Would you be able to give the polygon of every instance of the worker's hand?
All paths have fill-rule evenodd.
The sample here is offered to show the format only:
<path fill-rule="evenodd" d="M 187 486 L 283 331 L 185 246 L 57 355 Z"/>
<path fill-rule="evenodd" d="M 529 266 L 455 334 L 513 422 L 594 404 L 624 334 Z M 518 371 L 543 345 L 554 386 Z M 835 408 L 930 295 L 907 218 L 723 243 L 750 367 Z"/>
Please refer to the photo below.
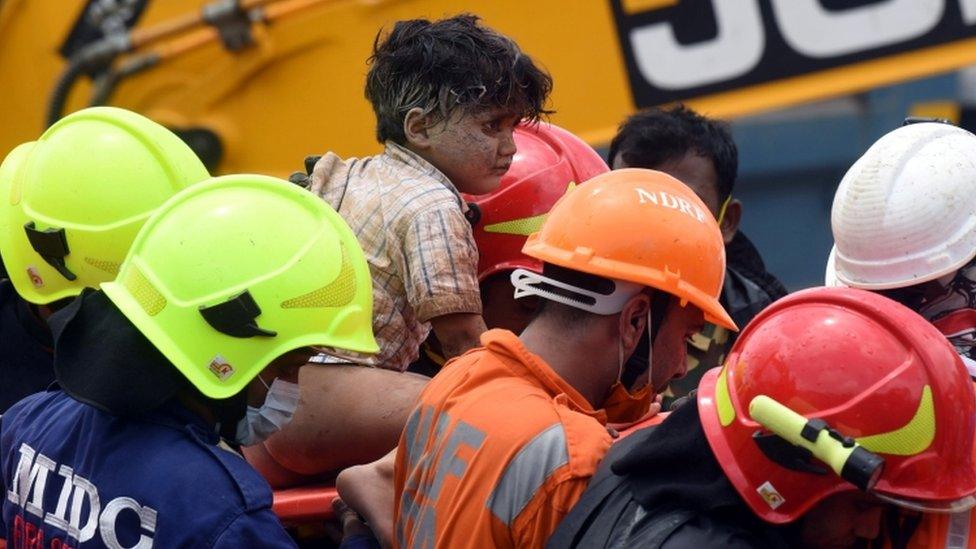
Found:
<path fill-rule="evenodd" d="M 294 172 L 289 176 L 288 180 L 292 183 L 306 189 L 309 189 L 311 182 L 311 177 L 315 164 L 323 157 L 320 155 L 310 155 L 305 157 L 304 162 L 305 170 L 304 172 L 298 171 Z"/>
<path fill-rule="evenodd" d="M 308 188 L 312 193 L 319 195 L 322 193 L 327 182 L 327 175 L 333 172 L 335 163 L 342 160 L 334 154 L 330 153 L 316 159 L 310 173 L 310 184 Z M 306 169 L 309 166 L 311 157 L 306 158 Z"/>
<path fill-rule="evenodd" d="M 607 430 L 613 438 L 617 438 L 619 436 L 619 432 L 627 429 L 646 421 L 660 413 L 662 406 L 662 395 L 658 394 L 650 405 L 648 412 L 635 421 L 623 423 L 611 423 L 607 425 Z"/>
<path fill-rule="evenodd" d="M 380 541 L 382 546 L 389 547 L 393 546 L 394 523 L 394 507 L 395 497 L 394 476 L 396 453 L 395 449 L 382 458 L 371 463 L 346 468 L 336 477 L 336 487 L 341 498 L 345 498 L 351 506 L 367 520 L 373 533 Z"/>
<path fill-rule="evenodd" d="M 333 510 L 342 529 L 342 538 L 345 539 L 355 536 L 372 536 L 372 532 L 360 515 L 353 510 L 340 498 L 335 498 L 332 503 Z"/>
<path fill-rule="evenodd" d="M 677 409 L 681 406 L 689 402 L 695 402 L 697 393 L 697 389 L 694 389 L 686 395 L 676 399 L 670 404 L 668 411 L 673 411 Z"/>
<path fill-rule="evenodd" d="M 435 317 L 430 319 L 432 329 L 441 347 L 442 356 L 448 360 L 480 345 L 480 335 L 488 330 L 481 314 L 463 313 L 454 313 Z"/>

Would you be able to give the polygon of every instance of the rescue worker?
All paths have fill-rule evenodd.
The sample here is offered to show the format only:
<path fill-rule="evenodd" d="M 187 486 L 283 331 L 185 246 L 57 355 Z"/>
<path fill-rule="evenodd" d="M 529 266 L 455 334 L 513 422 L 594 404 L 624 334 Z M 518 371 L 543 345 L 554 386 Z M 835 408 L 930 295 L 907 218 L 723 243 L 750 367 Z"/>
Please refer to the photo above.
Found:
<path fill-rule="evenodd" d="M 431 331 L 436 334 L 448 359 L 476 346 L 485 328 L 476 273 L 477 253 L 460 191 L 481 195 L 496 188 L 516 153 L 512 132 L 520 120 L 537 120 L 543 116 L 552 81 L 513 40 L 482 24 L 476 16 L 464 14 L 433 21 L 418 19 L 400 21 L 375 40 L 364 91 L 376 115 L 376 135 L 385 152 L 371 157 L 342 159 L 328 152 L 313 166 L 310 189 L 335 208 L 353 228 L 369 262 L 374 286 L 374 331 L 381 350 L 375 358 L 322 356 L 315 359 L 329 367 L 305 369 L 302 374 L 303 406 L 293 423 L 264 447 L 262 470 L 283 469 L 304 476 L 332 473 L 345 467 L 378 459 L 393 448 L 425 379 L 364 370 L 351 364 L 366 364 L 400 373 L 418 357 L 420 346 Z M 321 422 L 342 415 L 344 421 L 330 430 L 321 429 Z"/>
<path fill-rule="evenodd" d="M 486 195 L 465 196 L 474 215 L 473 233 L 479 252 L 478 274 L 485 321 L 489 328 L 500 328 L 518 334 L 528 325 L 537 310 L 538 297 L 529 295 L 515 300 L 511 272 L 518 268 L 542 273 L 542 261 L 523 253 L 522 249 L 529 235 L 539 229 L 555 203 L 579 184 L 609 170 L 604 162 L 590 146 L 573 134 L 555 125 L 542 122 L 521 125 L 515 129 L 514 137 L 518 150 L 498 189 Z M 393 474 L 395 451 L 380 460 L 347 468 L 337 476 L 336 486 L 349 508 L 365 517 L 370 526 L 385 543 L 392 544 L 393 520 Z M 418 361 L 411 366 L 411 370 L 432 376 L 444 365 L 437 345 L 427 341 Z"/>
<path fill-rule="evenodd" d="M 337 213 L 313 195 L 282 180 L 262 176 L 242 175 L 216 178 L 186 190 L 165 203 L 139 232 L 115 280 L 85 293 L 50 319 L 56 342 L 54 371 L 62 389 L 33 395 L 13 406 L 0 420 L 0 489 L 4 495 L 0 531 L 13 547 L 290 547 L 294 544 L 271 511 L 271 492 L 265 481 L 235 453 L 218 444 L 221 438 L 239 446 L 259 442 L 288 422 L 298 403 L 297 371 L 314 352 L 376 352 L 371 330 L 371 284 L 367 264 L 351 230 Z"/>
<path fill-rule="evenodd" d="M 46 319 L 86 288 L 112 279 L 140 227 L 157 207 L 181 189 L 210 177 L 203 165 L 187 145 L 167 129 L 135 113 L 107 106 L 80 110 L 58 121 L 35 141 L 22 144 L 9 153 L 0 167 L 0 251 L 9 276 L 0 282 L 0 414 L 23 397 L 43 390 L 55 380 L 52 364 L 53 343 Z"/>
<path fill-rule="evenodd" d="M 948 124 L 925 122 L 903 126 L 880 138 L 846 173 L 835 194 L 831 216 L 835 245 L 828 260 L 827 283 L 876 291 L 901 302 L 935 323 L 953 323 L 950 317 L 963 318 L 976 307 L 976 225 L 972 220 L 971 187 L 976 178 L 976 136 L 965 130 Z M 972 374 L 976 375 L 976 324 L 962 333 L 952 335 L 952 339 Z"/>
<path fill-rule="evenodd" d="M 903 126 L 878 139 L 846 173 L 835 194 L 831 218 L 835 246 L 830 255 L 826 275 L 827 284 L 866 289 L 885 295 L 908 306 L 932 322 L 956 348 L 971 376 L 976 376 L 976 226 L 973 222 L 972 185 L 976 178 L 976 136 L 966 130 L 944 123 L 924 122 Z M 955 548 L 976 546 L 976 522 L 971 512 L 924 515 L 903 512 L 890 514 L 887 523 L 904 526 L 888 535 L 891 546 L 904 546 L 904 538 L 911 537 L 907 547 Z"/>
<path fill-rule="evenodd" d="M 742 203 L 732 196 L 738 170 L 738 153 L 728 125 L 718 120 L 710 119 L 680 104 L 667 109 L 651 108 L 632 115 L 621 125 L 609 148 L 609 162 L 614 169 L 631 167 L 660 170 L 682 181 L 695 191 L 718 221 L 725 245 L 727 263 L 725 280 L 720 300 L 738 326 L 744 326 L 761 310 L 787 293 L 781 282 L 767 270 L 758 250 L 739 228 L 742 215 Z M 735 339 L 735 333 L 718 326 L 709 324 L 690 339 L 688 352 L 689 374 L 670 385 L 669 394 L 676 397 L 686 395 L 696 387 L 704 372 L 722 364 Z M 634 361 L 629 370 L 632 376 L 647 366 Z"/>
<path fill-rule="evenodd" d="M 635 433 L 612 448 L 589 488 L 550 541 L 549 547 L 740 548 L 853 547 L 858 539 L 873 539 L 879 534 L 883 504 L 942 512 L 972 508 L 976 501 L 976 471 L 973 460 L 973 429 L 976 425 L 976 401 L 965 368 L 946 340 L 920 316 L 890 299 L 857 289 L 815 288 L 782 299 L 759 314 L 740 335 L 724 367 L 707 372 L 698 388 L 696 401 L 679 406 L 661 425 Z"/>
<path fill-rule="evenodd" d="M 651 397 L 685 371 L 685 338 L 699 329 L 705 319 L 735 330 L 735 325 L 718 302 L 725 265 L 720 230 L 700 199 L 680 181 L 657 171 L 632 169 L 611 172 L 594 177 L 558 202 L 538 231 L 527 239 L 523 252 L 543 262 L 542 274 L 518 268 L 511 276 L 518 295 L 534 295 L 543 299 L 536 316 L 520 336 L 504 330 L 491 330 L 481 337 L 483 346 L 451 362 L 426 386 L 401 438 L 395 463 L 395 541 L 400 546 L 540 547 L 582 492 L 611 441 L 606 422 L 632 420 L 658 410 Z M 619 382 L 623 366 L 646 331 L 650 332 L 655 366 L 631 392 Z"/>

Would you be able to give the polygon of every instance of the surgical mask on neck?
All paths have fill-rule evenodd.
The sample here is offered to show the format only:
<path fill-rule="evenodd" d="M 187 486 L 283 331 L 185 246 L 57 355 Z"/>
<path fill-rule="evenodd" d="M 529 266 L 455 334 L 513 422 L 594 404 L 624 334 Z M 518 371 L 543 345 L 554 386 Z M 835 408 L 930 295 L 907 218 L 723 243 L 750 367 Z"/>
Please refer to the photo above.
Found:
<path fill-rule="evenodd" d="M 290 422 L 297 408 L 299 399 L 299 388 L 298 384 L 275 378 L 269 387 L 259 375 L 258 379 L 269 389 L 264 402 L 259 408 L 248 406 L 245 417 L 238 422 L 236 430 L 235 442 L 243 446 L 250 446 L 262 442 L 278 431 Z"/>
<path fill-rule="evenodd" d="M 652 387 L 652 365 L 653 341 L 649 341 L 648 358 L 647 383 L 642 387 L 633 393 L 627 390 L 621 380 L 625 362 L 622 342 L 618 337 L 618 374 L 616 383 L 610 389 L 607 398 L 604 403 L 604 408 L 608 421 L 612 423 L 627 423 L 635 421 L 646 415 L 651 405 Z M 647 331 L 649 338 L 651 331 L 651 317 L 649 309 L 647 316 Z"/>

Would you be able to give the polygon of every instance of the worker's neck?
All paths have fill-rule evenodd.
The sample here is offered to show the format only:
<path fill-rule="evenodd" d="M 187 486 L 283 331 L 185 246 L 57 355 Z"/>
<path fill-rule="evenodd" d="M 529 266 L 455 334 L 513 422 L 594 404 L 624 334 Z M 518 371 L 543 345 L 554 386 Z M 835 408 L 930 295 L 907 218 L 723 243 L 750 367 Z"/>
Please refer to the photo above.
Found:
<path fill-rule="evenodd" d="M 535 319 L 520 335 L 520 339 L 526 349 L 537 355 L 564 380 L 572 386 L 596 409 L 601 408 L 608 392 L 606 369 L 618 366 L 619 357 L 617 351 L 608 345 L 602 329 L 581 330 L 569 335 L 557 322 L 543 316 Z"/>

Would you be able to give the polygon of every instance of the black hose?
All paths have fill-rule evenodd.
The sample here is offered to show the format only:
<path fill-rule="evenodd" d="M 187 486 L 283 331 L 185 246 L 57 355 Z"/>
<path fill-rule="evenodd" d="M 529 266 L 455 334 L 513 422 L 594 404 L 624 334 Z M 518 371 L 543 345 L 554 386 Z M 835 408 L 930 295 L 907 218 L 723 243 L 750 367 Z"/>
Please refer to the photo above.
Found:
<path fill-rule="evenodd" d="M 86 67 L 86 63 L 79 59 L 70 60 L 68 65 L 59 77 L 51 93 L 48 103 L 45 124 L 45 129 L 51 126 L 61 118 L 69 94 L 78 78 L 85 72 Z"/>
<path fill-rule="evenodd" d="M 99 106 L 107 104 L 110 98 L 122 76 L 118 71 L 108 71 L 94 80 L 92 94 L 89 102 L 89 106 Z"/>
<path fill-rule="evenodd" d="M 108 104 L 112 94 L 115 90 L 119 83 L 132 75 L 148 69 L 154 66 L 159 62 L 161 58 L 159 54 L 153 53 L 137 57 L 126 63 L 117 70 L 109 70 L 96 79 L 91 98 L 89 102 L 89 106 L 98 106 Z"/>
<path fill-rule="evenodd" d="M 45 128 L 49 127 L 59 120 L 63 114 L 65 105 L 71 90 L 79 77 L 83 73 L 94 75 L 107 69 L 118 54 L 128 51 L 131 47 L 130 39 L 128 33 L 115 33 L 84 47 L 68 59 L 68 65 L 59 77 L 51 94 L 48 103 Z"/>

